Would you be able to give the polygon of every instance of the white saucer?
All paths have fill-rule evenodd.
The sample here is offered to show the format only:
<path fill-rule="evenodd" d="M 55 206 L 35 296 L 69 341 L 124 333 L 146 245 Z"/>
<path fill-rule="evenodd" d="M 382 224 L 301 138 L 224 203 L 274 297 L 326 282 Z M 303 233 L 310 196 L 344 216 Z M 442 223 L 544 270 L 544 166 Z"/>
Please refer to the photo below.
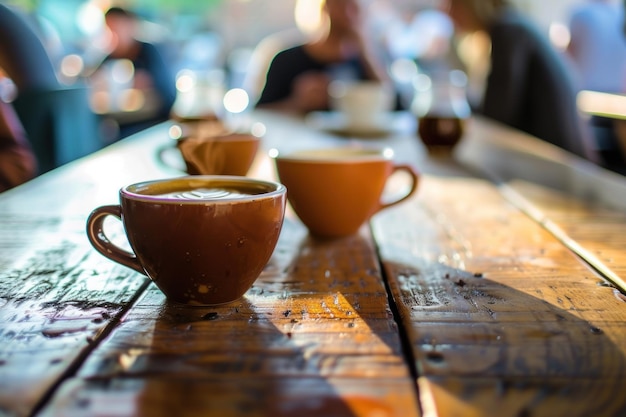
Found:
<path fill-rule="evenodd" d="M 342 136 L 377 139 L 389 136 L 394 130 L 394 115 L 392 112 L 383 114 L 375 121 L 370 125 L 350 125 L 342 113 L 331 111 L 325 112 L 319 111 L 317 112 L 312 112 L 307 116 L 306 121 L 309 125 L 322 130 Z"/>

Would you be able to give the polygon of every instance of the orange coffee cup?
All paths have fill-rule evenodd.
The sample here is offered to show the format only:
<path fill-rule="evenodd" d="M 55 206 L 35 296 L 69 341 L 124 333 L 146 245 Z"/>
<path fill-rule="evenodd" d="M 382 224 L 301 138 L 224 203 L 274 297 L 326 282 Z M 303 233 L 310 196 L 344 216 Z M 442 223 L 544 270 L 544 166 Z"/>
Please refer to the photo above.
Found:
<path fill-rule="evenodd" d="M 353 234 L 377 212 L 404 201 L 417 191 L 419 174 L 409 165 L 397 164 L 393 161 L 393 152 L 389 149 L 339 147 L 334 148 L 303 150 L 283 155 L 278 153 L 274 158 L 279 179 L 287 188 L 287 198 L 295 213 L 307 227 L 312 235 L 325 238 L 339 237 Z M 410 182 L 408 192 L 397 199 L 385 202 L 381 200 L 385 186 L 391 175 L 400 171 L 409 173 Z"/>

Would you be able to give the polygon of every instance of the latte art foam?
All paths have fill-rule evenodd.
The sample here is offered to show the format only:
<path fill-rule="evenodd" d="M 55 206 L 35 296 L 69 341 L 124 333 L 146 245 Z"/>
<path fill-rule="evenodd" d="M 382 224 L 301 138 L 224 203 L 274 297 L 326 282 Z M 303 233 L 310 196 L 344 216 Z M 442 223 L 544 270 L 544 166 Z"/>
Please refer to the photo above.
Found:
<path fill-rule="evenodd" d="M 251 194 L 244 193 L 239 190 L 223 188 L 198 188 L 193 190 L 179 191 L 158 195 L 159 197 L 180 200 L 205 200 L 228 199 L 245 198 L 250 196 Z"/>

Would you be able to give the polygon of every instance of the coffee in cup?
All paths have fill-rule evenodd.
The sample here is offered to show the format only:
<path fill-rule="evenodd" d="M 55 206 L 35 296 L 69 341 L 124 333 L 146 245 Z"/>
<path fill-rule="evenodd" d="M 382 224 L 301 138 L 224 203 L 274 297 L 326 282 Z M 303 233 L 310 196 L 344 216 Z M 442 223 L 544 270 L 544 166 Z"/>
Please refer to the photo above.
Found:
<path fill-rule="evenodd" d="M 288 201 L 296 214 L 314 236 L 325 238 L 333 238 L 355 234 L 363 224 L 379 211 L 404 201 L 416 192 L 418 184 L 418 174 L 410 165 L 394 163 L 392 149 L 342 147 L 332 148 L 302 150 L 282 155 L 275 150 L 273 155 L 279 179 L 287 188 Z M 408 191 L 399 198 L 385 201 L 381 200 L 385 186 L 393 173 L 404 171 L 409 176 Z"/>
<path fill-rule="evenodd" d="M 120 205 L 100 206 L 91 213 L 87 221 L 87 235 L 94 248 L 107 258 L 148 276 L 170 300 L 185 304 L 212 305 L 230 302 L 240 298 L 253 284 L 271 257 L 282 227 L 286 201 L 286 188 L 280 183 L 233 176 L 188 176 L 176 178 L 144 182 L 123 187 L 119 192 Z M 104 230 L 104 220 L 110 216 L 121 220 L 132 251 L 128 252 L 108 239 Z"/>

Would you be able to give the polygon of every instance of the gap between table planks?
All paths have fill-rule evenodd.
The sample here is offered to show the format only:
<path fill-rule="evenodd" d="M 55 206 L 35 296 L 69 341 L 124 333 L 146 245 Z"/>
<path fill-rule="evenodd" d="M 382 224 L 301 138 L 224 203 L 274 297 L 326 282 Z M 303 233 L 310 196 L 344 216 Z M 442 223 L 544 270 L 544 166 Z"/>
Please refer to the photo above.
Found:
<path fill-rule="evenodd" d="M 626 305 L 594 270 L 547 230 L 510 202 L 489 181 L 469 178 L 424 177 L 418 196 L 406 204 L 378 215 L 373 222 L 374 234 L 390 288 L 399 312 L 401 324 L 406 329 L 418 378 L 420 401 L 425 415 L 452 416 L 616 416 L 626 414 L 626 343 Z"/>

